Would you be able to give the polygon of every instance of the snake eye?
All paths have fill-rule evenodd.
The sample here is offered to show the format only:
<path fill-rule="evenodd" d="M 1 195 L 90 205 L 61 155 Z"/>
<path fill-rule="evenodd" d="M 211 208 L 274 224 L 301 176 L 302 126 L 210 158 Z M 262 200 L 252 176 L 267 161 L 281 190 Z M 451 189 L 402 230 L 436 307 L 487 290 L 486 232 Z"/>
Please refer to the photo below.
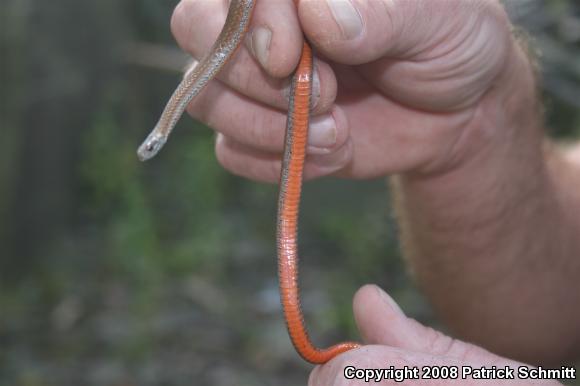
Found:
<path fill-rule="evenodd" d="M 150 159 L 154 157 L 160 150 L 166 142 L 166 137 L 161 136 L 153 132 L 142 144 L 139 148 L 137 152 L 138 157 L 141 161 L 145 161 Z"/>
<path fill-rule="evenodd" d="M 156 148 L 158 144 L 155 142 L 156 143 L 151 143 L 147 144 L 147 146 L 146 147 L 148 152 L 153 152 L 155 148 Z"/>

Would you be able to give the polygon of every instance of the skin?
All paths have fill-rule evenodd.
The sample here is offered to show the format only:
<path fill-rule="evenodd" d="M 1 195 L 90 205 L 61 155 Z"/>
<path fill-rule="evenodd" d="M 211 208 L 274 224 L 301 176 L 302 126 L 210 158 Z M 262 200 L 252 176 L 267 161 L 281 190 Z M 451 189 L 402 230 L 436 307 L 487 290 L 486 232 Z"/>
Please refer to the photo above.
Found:
<path fill-rule="evenodd" d="M 331 1 L 302 0 L 297 11 L 290 0 L 258 1 L 246 45 L 188 108 L 190 114 L 217 130 L 216 155 L 221 164 L 233 173 L 259 181 L 278 182 L 290 75 L 298 62 L 302 41 L 301 28 L 316 49 L 314 103 L 305 175 L 306 179 L 332 175 L 355 179 L 392 175 L 404 254 L 416 279 L 454 335 L 505 357 L 536 364 L 554 364 L 577 357 L 580 352 L 580 258 L 580 151 L 558 149 L 545 139 L 534 71 L 529 55 L 513 36 L 509 22 L 498 0 L 418 0 L 335 0 L 343 8 L 332 8 Z M 514 362 L 426 328 L 383 305 L 379 306 L 375 287 L 365 287 L 355 296 L 354 311 L 361 334 L 368 346 L 341 355 L 312 372 L 310 385 L 348 385 L 341 373 L 345 363 L 379 363 L 414 364 L 478 363 L 513 366 Z M 227 8 L 223 1 L 183 0 L 176 9 L 172 21 L 172 30 L 182 48 L 198 58 L 209 49 L 222 27 Z"/>

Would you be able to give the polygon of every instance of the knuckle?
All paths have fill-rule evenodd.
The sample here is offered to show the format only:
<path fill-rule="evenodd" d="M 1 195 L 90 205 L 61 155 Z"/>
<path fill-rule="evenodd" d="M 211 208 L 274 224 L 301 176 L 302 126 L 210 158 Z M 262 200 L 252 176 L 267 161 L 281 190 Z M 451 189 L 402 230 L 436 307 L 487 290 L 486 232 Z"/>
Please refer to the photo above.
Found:
<path fill-rule="evenodd" d="M 474 345 L 465 343 L 457 340 L 455 340 L 453 346 L 451 347 L 449 355 L 451 355 L 458 358 L 462 361 L 468 361 L 472 358 L 476 357 L 481 354 L 481 350 Z"/>
<path fill-rule="evenodd" d="M 430 353 L 438 355 L 452 356 L 461 360 L 468 360 L 478 352 L 477 347 L 457 339 L 452 338 L 436 330 L 430 329 L 428 336 L 429 345 L 428 349 Z"/>
<path fill-rule="evenodd" d="M 427 335 L 427 351 L 433 354 L 448 355 L 455 345 L 455 340 L 447 336 L 442 333 L 431 328 L 428 328 Z"/>

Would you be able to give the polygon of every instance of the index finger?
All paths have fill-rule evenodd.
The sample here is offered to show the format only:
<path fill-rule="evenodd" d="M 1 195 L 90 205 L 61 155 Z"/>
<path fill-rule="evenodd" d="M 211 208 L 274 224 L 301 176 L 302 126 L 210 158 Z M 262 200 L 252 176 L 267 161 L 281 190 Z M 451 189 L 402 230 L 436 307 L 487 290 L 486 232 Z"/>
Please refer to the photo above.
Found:
<path fill-rule="evenodd" d="M 241 46 L 216 77 L 235 91 L 251 99 L 282 111 L 287 109 L 290 83 L 287 77 L 294 70 L 301 53 L 303 37 L 296 18 L 296 10 L 292 0 L 266 1 L 257 1 L 245 44 Z M 171 23 L 173 32 L 180 46 L 198 59 L 207 54 L 224 25 L 228 8 L 223 2 L 202 0 L 182 0 L 176 8 Z M 334 102 L 336 92 L 336 81 L 329 66 L 317 61 L 315 65 L 313 92 L 313 113 L 325 112 Z M 254 55 L 262 59 L 255 59 Z M 262 68 L 261 62 L 266 64 Z"/>
<path fill-rule="evenodd" d="M 300 55 L 303 37 L 298 20 L 295 6 L 292 0 L 262 1 L 257 0 L 253 13 L 249 31 L 246 37 L 245 47 L 241 49 L 255 58 L 266 73 L 271 76 L 277 78 L 289 76 L 297 65 Z M 179 45 L 198 59 L 207 53 L 217 38 L 225 22 L 228 9 L 227 3 L 222 1 L 194 0 L 182 0 L 175 9 L 172 20 L 171 27 Z M 235 64 L 237 60 L 235 56 L 232 60 Z"/>

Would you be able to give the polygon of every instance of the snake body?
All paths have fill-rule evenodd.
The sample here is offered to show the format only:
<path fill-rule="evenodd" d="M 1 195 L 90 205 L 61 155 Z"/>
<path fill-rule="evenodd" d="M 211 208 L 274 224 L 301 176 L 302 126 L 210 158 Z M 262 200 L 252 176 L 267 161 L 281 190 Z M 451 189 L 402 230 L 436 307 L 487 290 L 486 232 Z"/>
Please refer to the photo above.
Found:
<path fill-rule="evenodd" d="M 166 105 L 156 126 L 139 148 L 137 153 L 140 160 L 145 161 L 155 156 L 161 149 L 189 103 L 206 85 L 209 81 L 215 77 L 232 56 L 239 46 L 245 35 L 249 26 L 253 9 L 256 1 L 233 0 L 230 4 L 225 24 L 218 38 L 210 50 L 191 71 L 187 73 L 170 98 Z"/>
<path fill-rule="evenodd" d="M 298 277 L 297 227 L 308 132 L 312 84 L 313 58 L 311 46 L 305 40 L 298 67 L 293 75 L 288 112 L 284 150 L 282 164 L 278 205 L 277 234 L 278 269 L 280 296 L 288 332 L 293 345 L 300 356 L 309 363 L 320 364 L 325 363 L 340 353 L 359 347 L 358 343 L 350 342 L 340 343 L 325 349 L 320 349 L 313 345 L 307 332 L 300 304 Z M 171 97 L 154 129 L 137 151 L 140 160 L 146 160 L 156 155 L 166 141 L 168 136 L 184 111 L 187 105 L 220 70 L 238 48 L 248 28 L 256 0 L 231 0 L 224 28 L 209 53 L 203 58 L 195 68 L 186 75 Z"/>

